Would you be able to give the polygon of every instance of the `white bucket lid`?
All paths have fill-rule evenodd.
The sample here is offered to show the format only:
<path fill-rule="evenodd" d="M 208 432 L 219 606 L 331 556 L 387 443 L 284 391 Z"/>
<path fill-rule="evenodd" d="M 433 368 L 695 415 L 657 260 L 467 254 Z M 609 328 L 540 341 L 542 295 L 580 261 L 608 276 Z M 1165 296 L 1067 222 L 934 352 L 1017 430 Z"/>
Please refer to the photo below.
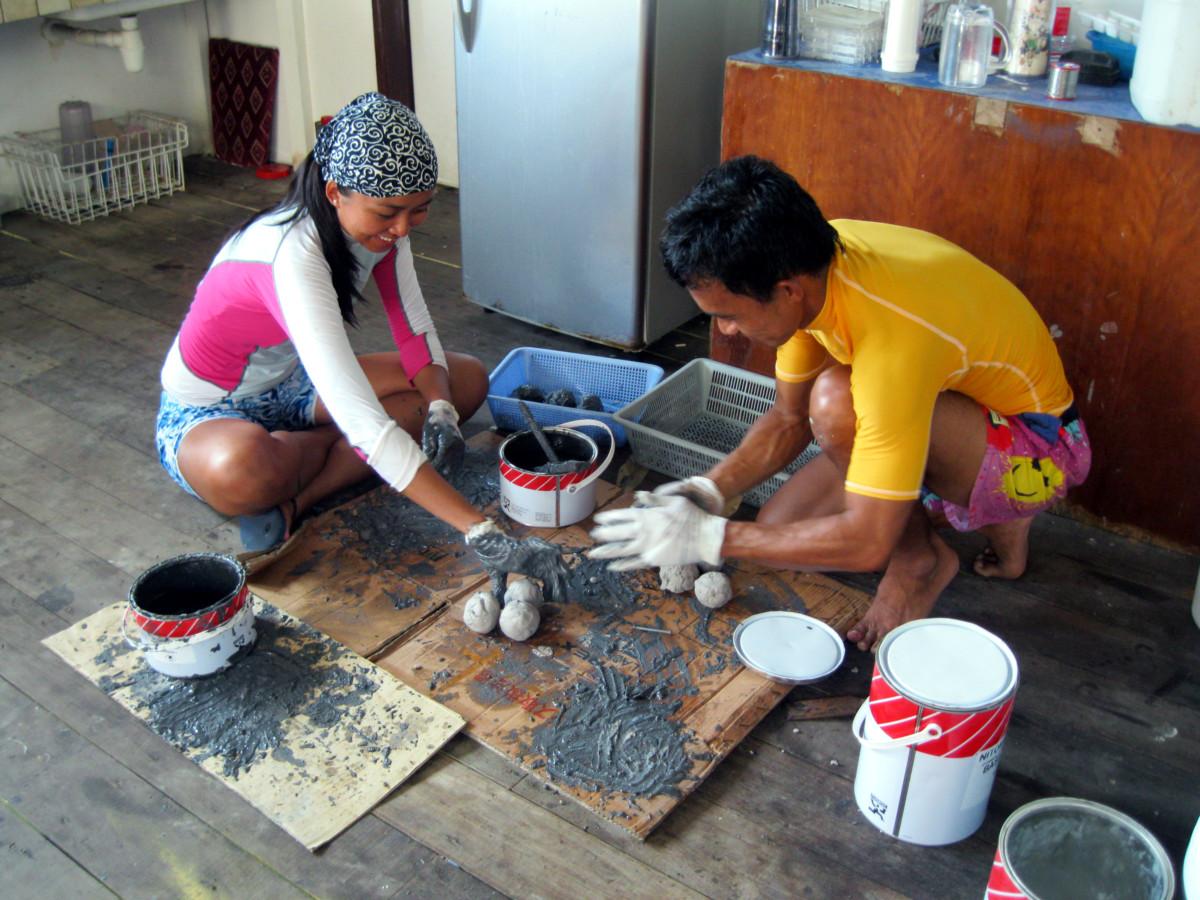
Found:
<path fill-rule="evenodd" d="M 1017 662 L 1009 647 L 999 638 L 979 626 L 960 620 L 945 618 L 929 618 L 909 622 L 891 631 L 883 640 L 877 654 L 877 662 L 881 675 L 898 694 L 920 705 L 951 712 L 972 712 L 996 707 L 1015 691 L 1018 677 Z"/>
<path fill-rule="evenodd" d="M 771 611 L 754 615 L 741 622 L 734 632 L 732 643 L 737 655 L 744 665 L 776 681 L 791 684 L 809 683 L 827 677 L 841 665 L 845 654 L 845 646 L 840 635 L 824 622 L 807 615 L 786 611 Z"/>

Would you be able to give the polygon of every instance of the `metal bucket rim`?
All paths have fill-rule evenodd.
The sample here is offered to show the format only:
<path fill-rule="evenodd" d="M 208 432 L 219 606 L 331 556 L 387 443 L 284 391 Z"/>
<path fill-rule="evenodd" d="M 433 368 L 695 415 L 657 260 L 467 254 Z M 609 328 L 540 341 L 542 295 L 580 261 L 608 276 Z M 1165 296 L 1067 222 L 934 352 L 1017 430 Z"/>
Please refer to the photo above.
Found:
<path fill-rule="evenodd" d="M 1019 667 L 1014 653 L 1004 640 L 981 626 L 962 620 L 948 618 L 931 617 L 908 622 L 890 631 L 881 644 L 876 654 L 876 664 L 883 679 L 898 695 L 924 709 L 957 714 L 969 714 L 986 712 L 997 709 L 1014 697 L 1019 687 Z M 897 636 L 932 623 L 951 623 L 955 626 L 980 634 L 994 643 L 1005 657 L 1012 673 L 1001 694 L 980 704 L 953 704 L 930 697 L 918 695 L 915 691 L 902 689 L 897 683 L 899 679 L 890 667 L 887 649 Z"/>
<path fill-rule="evenodd" d="M 564 479 L 573 476 L 581 479 L 591 472 L 597 464 L 600 451 L 598 443 L 585 433 L 569 428 L 550 426 L 542 429 L 543 433 L 556 432 L 582 439 L 590 446 L 591 452 L 586 468 L 576 473 L 565 474 L 559 477 Z M 498 449 L 499 459 L 506 465 L 522 474 L 542 476 L 547 474 L 528 469 L 514 463 L 508 459 L 505 453 L 506 448 L 513 440 L 528 435 L 533 436 L 533 432 L 528 429 L 516 432 L 504 439 Z"/>
<path fill-rule="evenodd" d="M 1032 816 L 1051 808 L 1076 810 L 1096 815 L 1121 825 L 1137 836 L 1150 851 L 1158 863 L 1163 875 L 1163 889 L 1162 900 L 1168 900 L 1175 895 L 1175 880 L 1174 867 L 1170 857 L 1156 836 L 1140 822 L 1117 809 L 1094 801 L 1069 797 L 1051 797 L 1037 800 L 1023 805 L 1008 816 L 1001 828 L 998 840 L 998 851 L 1001 863 L 1012 882 L 1031 900 L 1042 900 L 1022 883 L 1009 858 L 1008 847 L 1013 831 Z"/>
<path fill-rule="evenodd" d="M 162 622 L 176 622 L 201 617 L 230 604 L 246 589 L 247 573 L 243 564 L 233 556 L 212 552 L 197 552 L 186 554 L 181 554 L 156 563 L 139 574 L 129 589 L 128 600 L 130 607 L 146 619 Z M 230 566 L 238 575 L 238 585 L 228 594 L 208 606 L 192 611 L 169 615 L 148 611 L 137 603 L 135 596 L 138 588 L 150 577 L 157 574 L 169 566 L 202 559 L 217 560 Z"/>

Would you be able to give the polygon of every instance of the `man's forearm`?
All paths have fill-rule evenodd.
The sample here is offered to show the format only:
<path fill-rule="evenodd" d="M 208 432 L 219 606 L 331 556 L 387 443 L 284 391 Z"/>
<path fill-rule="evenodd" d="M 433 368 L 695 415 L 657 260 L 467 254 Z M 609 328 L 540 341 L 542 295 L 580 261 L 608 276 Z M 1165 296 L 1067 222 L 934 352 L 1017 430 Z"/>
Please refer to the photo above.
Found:
<path fill-rule="evenodd" d="M 726 498 L 744 493 L 780 471 L 799 455 L 812 439 L 812 432 L 807 416 L 788 416 L 773 407 L 755 422 L 736 449 L 708 472 L 706 476 L 713 480 Z"/>

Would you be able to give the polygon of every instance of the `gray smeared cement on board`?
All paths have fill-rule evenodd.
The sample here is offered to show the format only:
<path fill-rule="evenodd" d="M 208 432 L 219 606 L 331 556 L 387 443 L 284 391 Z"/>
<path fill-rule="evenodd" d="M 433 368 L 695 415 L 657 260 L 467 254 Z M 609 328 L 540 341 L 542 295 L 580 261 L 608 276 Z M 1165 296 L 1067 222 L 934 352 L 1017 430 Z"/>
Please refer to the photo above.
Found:
<path fill-rule="evenodd" d="M 693 758 L 686 752 L 684 728 L 670 717 L 681 707 L 681 700 L 665 701 L 654 697 L 655 686 L 643 685 L 606 666 L 597 666 L 596 679 L 577 682 L 559 716 L 533 731 L 530 751 L 544 757 L 546 770 L 552 778 L 586 790 L 620 791 L 640 797 L 659 795 L 681 796 L 679 785 L 689 776 Z"/>
<path fill-rule="evenodd" d="M 197 761 L 215 757 L 222 762 L 225 776 L 232 777 L 272 752 L 276 758 L 300 763 L 283 742 L 283 723 L 299 715 L 306 716 L 316 728 L 329 728 L 359 721 L 365 712 L 361 704 L 379 688 L 367 676 L 368 670 L 358 665 L 349 669 L 323 664 L 345 656 L 349 652 L 303 623 L 282 624 L 262 614 L 256 619 L 257 641 L 253 650 L 225 671 L 206 678 L 186 680 L 169 678 L 143 665 L 126 678 L 104 677 L 98 686 L 107 693 L 130 686 L 137 702 L 149 711 L 148 725 L 154 732 L 182 751 L 199 751 Z M 379 754 L 385 766 L 390 765 L 389 737 L 357 733 L 360 751 Z M 96 657 L 96 663 L 111 663 L 115 656 L 130 651 L 123 645 L 114 645 Z"/>
<path fill-rule="evenodd" d="M 467 551 L 458 531 L 394 491 L 379 491 L 350 509 L 335 511 L 323 536 L 340 540 L 345 548 L 354 550 L 379 569 L 406 569 L 418 577 L 435 571 L 428 562 L 411 563 L 413 553 L 426 555 L 433 551 L 462 557 Z M 484 451 L 468 448 L 462 468 L 450 482 L 475 508 L 484 508 L 497 500 L 500 490 L 497 458 L 494 451 Z"/>

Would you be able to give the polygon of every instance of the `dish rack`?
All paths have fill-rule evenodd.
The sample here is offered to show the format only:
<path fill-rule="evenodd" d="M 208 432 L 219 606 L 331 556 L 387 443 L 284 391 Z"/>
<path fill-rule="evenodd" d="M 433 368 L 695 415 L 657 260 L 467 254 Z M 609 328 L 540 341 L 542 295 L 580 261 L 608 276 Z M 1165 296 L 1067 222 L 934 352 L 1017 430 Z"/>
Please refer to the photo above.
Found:
<path fill-rule="evenodd" d="M 952 0 L 926 0 L 923 9 L 921 28 L 918 34 L 918 47 L 931 46 L 940 42 L 946 12 Z M 881 14 L 885 24 L 888 0 L 802 0 L 799 12 L 800 20 L 820 6 L 837 6 Z M 806 37 L 801 33 L 801 41 Z"/>
<path fill-rule="evenodd" d="M 632 458 L 645 467 L 676 478 L 703 474 L 735 448 L 752 425 L 775 404 L 775 385 L 773 379 L 708 359 L 695 359 L 637 400 L 618 411 L 615 418 L 628 432 Z M 819 447 L 813 442 L 781 472 L 746 493 L 742 500 L 753 506 L 762 506 L 787 478 L 819 453 Z"/>
<path fill-rule="evenodd" d="M 14 162 L 21 188 L 24 208 L 42 216 L 74 225 L 184 189 L 183 150 L 188 146 L 188 131 L 185 121 L 146 111 L 139 111 L 93 123 L 97 137 L 81 141 L 64 142 L 59 128 L 0 137 L 0 155 Z"/>

